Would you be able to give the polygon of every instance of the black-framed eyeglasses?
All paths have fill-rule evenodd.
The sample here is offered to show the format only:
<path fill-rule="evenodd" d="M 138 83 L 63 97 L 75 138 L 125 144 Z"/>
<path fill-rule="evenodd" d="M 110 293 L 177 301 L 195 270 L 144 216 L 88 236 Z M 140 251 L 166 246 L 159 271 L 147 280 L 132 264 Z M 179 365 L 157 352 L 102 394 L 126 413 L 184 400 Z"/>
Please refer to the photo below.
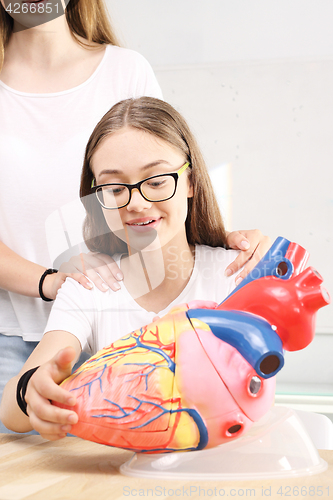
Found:
<path fill-rule="evenodd" d="M 165 201 L 173 197 L 176 192 L 178 180 L 180 176 L 187 168 L 191 164 L 187 162 L 176 172 L 156 175 L 145 179 L 135 184 L 117 183 L 111 183 L 94 186 L 94 178 L 91 185 L 92 190 L 94 191 L 101 206 L 106 209 L 119 209 L 129 205 L 131 198 L 133 189 L 137 189 L 145 200 L 152 202 L 158 202 Z"/>

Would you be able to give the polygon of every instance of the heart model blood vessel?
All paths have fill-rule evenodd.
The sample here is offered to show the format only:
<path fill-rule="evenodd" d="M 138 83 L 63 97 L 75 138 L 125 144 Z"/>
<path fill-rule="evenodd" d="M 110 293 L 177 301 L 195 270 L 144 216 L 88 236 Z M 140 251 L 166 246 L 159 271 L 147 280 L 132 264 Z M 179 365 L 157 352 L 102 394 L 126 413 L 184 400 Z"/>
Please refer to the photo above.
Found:
<path fill-rule="evenodd" d="M 72 427 L 72 433 L 82 438 L 109 445 L 146 453 L 201 450 L 239 437 L 267 412 L 274 401 L 275 375 L 284 365 L 283 349 L 298 350 L 307 346 L 313 339 L 315 328 L 315 314 L 318 309 L 329 303 L 329 294 L 321 286 L 322 278 L 314 268 L 304 268 L 309 255 L 301 246 L 279 237 L 269 251 L 247 278 L 215 309 L 207 308 L 208 304 L 198 301 L 176 307 L 159 320 L 127 335 L 94 355 L 61 385 L 76 395 L 77 403 L 74 409 L 79 417 L 78 423 Z"/>

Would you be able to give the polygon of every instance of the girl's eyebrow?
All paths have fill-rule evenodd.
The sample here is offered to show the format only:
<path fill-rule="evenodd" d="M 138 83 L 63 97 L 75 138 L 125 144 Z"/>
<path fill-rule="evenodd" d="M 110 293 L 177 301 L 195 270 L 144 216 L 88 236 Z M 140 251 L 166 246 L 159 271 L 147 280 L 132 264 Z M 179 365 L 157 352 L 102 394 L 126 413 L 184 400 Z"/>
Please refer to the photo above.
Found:
<path fill-rule="evenodd" d="M 161 164 L 165 164 L 171 166 L 171 165 L 168 161 L 164 160 L 159 160 L 155 161 L 143 166 L 140 170 L 144 171 L 149 169 L 155 166 L 157 166 Z M 121 174 L 125 173 L 124 172 L 123 170 L 113 169 L 104 169 L 99 173 L 98 177 L 100 177 L 104 175 Z"/>

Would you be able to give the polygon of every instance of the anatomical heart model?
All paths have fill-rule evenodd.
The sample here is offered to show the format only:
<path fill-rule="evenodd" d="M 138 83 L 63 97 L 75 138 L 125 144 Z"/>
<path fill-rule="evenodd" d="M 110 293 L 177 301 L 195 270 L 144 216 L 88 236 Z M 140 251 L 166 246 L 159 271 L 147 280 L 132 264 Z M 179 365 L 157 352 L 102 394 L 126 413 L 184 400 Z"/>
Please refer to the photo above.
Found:
<path fill-rule="evenodd" d="M 313 268 L 304 268 L 309 255 L 301 246 L 279 237 L 269 251 L 247 278 L 215 309 L 206 308 L 203 301 L 177 306 L 159 320 L 130 333 L 94 355 L 61 385 L 76 394 L 77 404 L 74 408 L 79 417 L 78 423 L 72 427 L 72 433 L 85 439 L 138 452 L 154 453 L 198 450 L 215 446 L 239 437 L 268 411 L 274 401 L 275 375 L 284 365 L 283 350 L 300 350 L 307 346 L 314 337 L 316 311 L 329 303 L 329 294 L 320 286 L 323 280 Z"/>

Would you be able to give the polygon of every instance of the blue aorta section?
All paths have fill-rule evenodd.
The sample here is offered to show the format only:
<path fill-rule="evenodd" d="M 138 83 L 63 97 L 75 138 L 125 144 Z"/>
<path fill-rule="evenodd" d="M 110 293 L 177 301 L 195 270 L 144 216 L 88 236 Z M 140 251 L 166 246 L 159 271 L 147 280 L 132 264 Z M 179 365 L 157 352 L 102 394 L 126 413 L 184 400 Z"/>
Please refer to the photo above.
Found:
<path fill-rule="evenodd" d="M 237 349 L 240 354 L 244 357 L 255 370 L 260 377 L 265 378 L 269 378 L 275 375 L 283 366 L 284 362 L 282 342 L 280 338 L 267 321 L 250 313 L 238 311 L 233 311 L 202 309 L 191 309 L 186 312 L 189 319 L 196 318 L 208 325 L 213 334 L 220 339 Z"/>
<path fill-rule="evenodd" d="M 285 258 L 286 253 L 290 244 L 290 241 L 282 237 L 278 237 L 273 244 L 270 249 L 253 269 L 228 296 L 222 303 L 244 286 L 254 280 L 269 276 L 274 276 L 283 279 L 289 279 L 293 271 L 293 266 L 291 262 Z M 285 262 L 288 268 L 287 273 L 283 276 L 279 276 L 277 269 L 280 262 Z"/>

